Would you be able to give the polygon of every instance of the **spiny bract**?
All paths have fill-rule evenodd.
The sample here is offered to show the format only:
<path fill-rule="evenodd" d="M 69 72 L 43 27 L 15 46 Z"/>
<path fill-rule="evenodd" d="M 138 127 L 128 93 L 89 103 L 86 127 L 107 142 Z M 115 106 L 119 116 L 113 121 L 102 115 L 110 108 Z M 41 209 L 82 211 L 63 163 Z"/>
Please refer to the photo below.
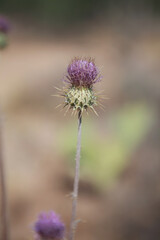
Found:
<path fill-rule="evenodd" d="M 86 111 L 88 107 L 93 107 L 93 105 L 96 105 L 96 101 L 97 97 L 94 94 L 93 90 L 91 88 L 79 87 L 72 87 L 68 89 L 65 94 L 65 104 L 70 106 L 72 108 L 76 110 L 81 110 L 82 112 L 84 108 Z"/>

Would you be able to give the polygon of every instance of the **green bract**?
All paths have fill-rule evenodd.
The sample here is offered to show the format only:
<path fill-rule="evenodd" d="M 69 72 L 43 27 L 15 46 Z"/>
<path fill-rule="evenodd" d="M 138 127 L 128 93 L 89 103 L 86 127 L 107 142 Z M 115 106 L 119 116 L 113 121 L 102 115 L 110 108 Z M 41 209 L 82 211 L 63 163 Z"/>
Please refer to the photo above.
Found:
<path fill-rule="evenodd" d="M 97 105 L 96 102 L 97 98 L 94 93 L 92 89 L 91 88 L 79 87 L 70 87 L 65 93 L 65 101 L 66 105 L 68 105 L 72 108 L 76 110 L 80 110 L 83 111 L 84 109 L 87 110 L 87 108 L 91 107 L 91 109 L 93 105 Z"/>
<path fill-rule="evenodd" d="M 0 33 L 0 49 L 2 49 L 6 47 L 8 43 L 6 34 L 4 33 Z"/>

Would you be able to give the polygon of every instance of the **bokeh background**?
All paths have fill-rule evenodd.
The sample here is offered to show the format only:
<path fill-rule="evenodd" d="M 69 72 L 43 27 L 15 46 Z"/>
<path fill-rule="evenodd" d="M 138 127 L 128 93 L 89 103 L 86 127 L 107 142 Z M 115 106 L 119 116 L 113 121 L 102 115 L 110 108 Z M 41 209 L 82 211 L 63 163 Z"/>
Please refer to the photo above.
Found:
<path fill-rule="evenodd" d="M 0 0 L 0 14 L 8 17 L 11 25 L 8 47 L 0 52 L 0 103 L 3 116 L 3 153 L 5 162 L 11 234 L 11 240 L 26 240 L 33 239 L 32 226 L 40 211 L 54 210 L 60 214 L 67 227 L 69 226 L 71 207 L 71 200 L 69 195 L 72 190 L 77 129 L 77 119 L 55 108 L 62 100 L 52 96 L 57 91 L 54 87 L 62 87 L 62 81 L 68 64 L 74 56 L 90 56 L 95 58 L 103 76 L 103 81 L 96 86 L 97 91 L 103 90 L 103 94 L 107 96 L 108 100 L 103 99 L 104 111 L 97 107 L 98 118 L 92 113 L 83 117 L 81 176 L 78 215 L 82 221 L 79 225 L 76 240 L 107 240 L 160 240 L 160 129 L 159 125 L 160 111 L 160 1 L 156 0 L 137 1 L 129 0 L 83 0 L 79 1 L 71 0 Z"/>

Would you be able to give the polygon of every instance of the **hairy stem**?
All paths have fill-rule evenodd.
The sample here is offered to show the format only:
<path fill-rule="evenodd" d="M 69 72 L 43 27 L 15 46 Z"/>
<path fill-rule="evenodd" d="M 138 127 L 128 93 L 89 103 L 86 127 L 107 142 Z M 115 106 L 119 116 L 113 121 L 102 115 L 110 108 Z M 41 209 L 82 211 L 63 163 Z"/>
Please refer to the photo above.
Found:
<path fill-rule="evenodd" d="M 78 131 L 77 144 L 77 148 L 75 162 L 76 160 L 75 173 L 74 184 L 73 188 L 72 203 L 72 211 L 71 220 L 70 229 L 69 240 L 74 240 L 75 234 L 77 223 L 76 217 L 77 211 L 77 203 L 78 197 L 79 179 L 80 164 L 80 160 L 81 142 L 81 134 L 82 118 L 81 111 L 79 111 L 78 116 Z"/>
<path fill-rule="evenodd" d="M 2 119 L 0 119 L 0 197 L 1 209 L 0 213 L 1 229 L 1 236 L 3 240 L 9 240 L 9 231 L 8 227 L 7 204 L 6 187 L 5 181 L 4 166 L 3 162 L 2 143 L 2 122 L 1 124 Z"/>

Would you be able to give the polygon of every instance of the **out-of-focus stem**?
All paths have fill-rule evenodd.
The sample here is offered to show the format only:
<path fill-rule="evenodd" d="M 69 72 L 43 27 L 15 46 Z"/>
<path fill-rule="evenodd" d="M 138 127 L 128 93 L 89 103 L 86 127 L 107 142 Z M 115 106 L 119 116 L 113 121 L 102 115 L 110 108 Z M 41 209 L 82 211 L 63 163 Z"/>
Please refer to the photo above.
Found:
<path fill-rule="evenodd" d="M 4 169 L 3 154 L 2 134 L 2 119 L 0 114 L 0 197 L 1 209 L 0 214 L 1 230 L 1 234 L 2 240 L 9 240 L 9 231 L 8 227 L 9 227 L 8 221 L 7 206 L 7 196 L 6 191 L 5 176 Z"/>
<path fill-rule="evenodd" d="M 71 222 L 70 227 L 69 240 L 74 240 L 75 236 L 75 234 L 77 223 L 76 217 L 77 213 L 77 204 L 78 196 L 79 180 L 80 162 L 81 143 L 81 133 L 82 119 L 82 115 L 81 111 L 79 111 L 78 116 L 78 131 L 77 144 L 77 148 L 75 162 L 76 160 L 75 173 L 74 184 L 72 198 L 72 209 Z"/>

